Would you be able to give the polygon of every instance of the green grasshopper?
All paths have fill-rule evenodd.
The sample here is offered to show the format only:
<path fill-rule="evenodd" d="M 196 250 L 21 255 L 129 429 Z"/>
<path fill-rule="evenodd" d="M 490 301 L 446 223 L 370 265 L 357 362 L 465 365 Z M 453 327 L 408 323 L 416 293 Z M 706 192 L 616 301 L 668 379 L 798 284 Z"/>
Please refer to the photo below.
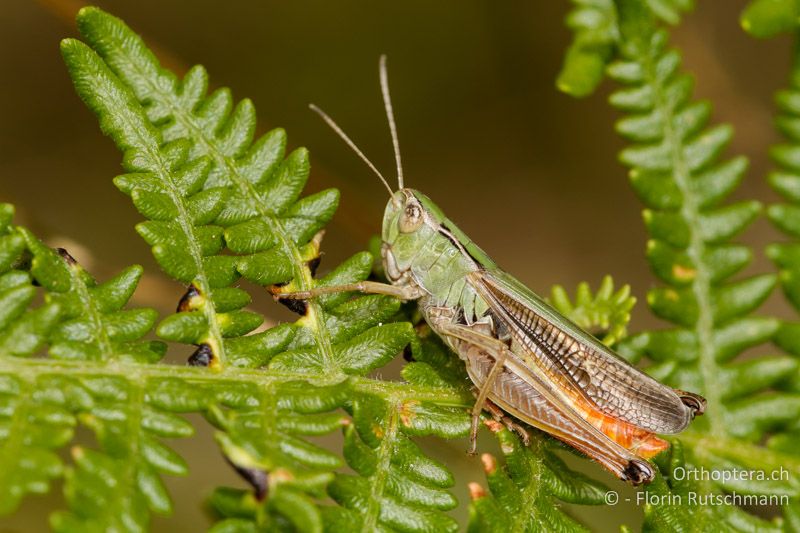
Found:
<path fill-rule="evenodd" d="M 621 479 L 636 485 L 653 480 L 655 471 L 646 460 L 670 446 L 654 434 L 678 434 L 705 409 L 706 400 L 697 394 L 671 389 L 634 368 L 498 266 L 451 221 L 425 194 L 404 186 L 398 139 L 389 92 L 385 56 L 380 59 L 380 82 L 395 153 L 398 187 L 394 192 L 385 178 L 330 117 L 315 106 L 311 106 L 372 170 L 389 190 L 390 198 L 383 217 L 381 254 L 389 284 L 368 281 L 333 287 L 321 287 L 302 292 L 276 293 L 277 298 L 306 299 L 328 293 L 350 291 L 390 295 L 406 301 L 416 300 L 427 324 L 465 361 L 467 372 L 475 387 L 476 400 L 471 412 L 471 453 L 475 452 L 480 417 L 484 409 L 528 440 L 526 431 L 504 414 L 549 433 L 592 458 Z"/>

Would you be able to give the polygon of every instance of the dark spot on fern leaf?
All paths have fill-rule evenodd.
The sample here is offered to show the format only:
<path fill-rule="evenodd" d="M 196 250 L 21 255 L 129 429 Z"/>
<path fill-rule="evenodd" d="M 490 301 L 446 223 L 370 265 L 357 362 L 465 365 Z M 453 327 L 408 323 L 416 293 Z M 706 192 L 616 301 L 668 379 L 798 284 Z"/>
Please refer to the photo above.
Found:
<path fill-rule="evenodd" d="M 234 468 L 239 475 L 253 487 L 254 495 L 258 501 L 263 501 L 268 494 L 268 485 L 269 475 L 267 471 L 259 469 L 240 466 L 233 463 L 230 459 L 226 457 L 226 461 Z"/>
<path fill-rule="evenodd" d="M 188 287 L 186 292 L 179 301 L 176 311 L 181 312 L 189 311 L 193 309 L 192 303 L 192 299 L 200 296 L 200 292 L 194 283 L 191 283 Z"/>
<path fill-rule="evenodd" d="M 13 261 L 11 265 L 11 269 L 20 270 L 30 270 L 32 266 L 33 255 L 31 251 L 26 248 L 15 261 Z M 40 286 L 38 282 L 34 279 L 31 283 L 35 286 Z"/>
<path fill-rule="evenodd" d="M 309 269 L 312 276 L 316 276 L 316 273 L 319 266 L 321 262 L 321 254 L 307 262 L 307 265 Z"/>
<path fill-rule="evenodd" d="M 206 344 L 202 344 L 197 349 L 188 359 L 188 366 L 197 366 L 208 367 L 213 359 L 214 355 L 210 345 Z"/>
<path fill-rule="evenodd" d="M 71 266 L 76 265 L 77 261 L 66 249 L 62 248 L 57 248 L 56 250 L 59 255 Z"/>
<path fill-rule="evenodd" d="M 300 315 L 305 315 L 308 309 L 308 305 L 305 300 L 284 298 L 277 300 L 282 304 L 292 311 Z"/>
<path fill-rule="evenodd" d="M 409 343 L 404 349 L 403 353 L 403 357 L 405 361 L 410 362 L 415 362 L 416 360 L 413 355 L 412 347 Z"/>

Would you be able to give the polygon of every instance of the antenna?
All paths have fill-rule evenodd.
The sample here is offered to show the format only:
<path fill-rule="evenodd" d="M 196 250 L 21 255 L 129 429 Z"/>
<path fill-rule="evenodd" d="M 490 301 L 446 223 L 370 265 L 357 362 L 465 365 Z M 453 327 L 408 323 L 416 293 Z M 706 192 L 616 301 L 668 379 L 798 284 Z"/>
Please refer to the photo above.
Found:
<path fill-rule="evenodd" d="M 380 82 L 387 118 L 389 125 L 395 154 L 398 188 L 403 190 L 404 186 L 403 172 L 397 132 L 394 116 L 389 89 L 386 62 L 387 58 L 385 54 L 380 56 L 379 66 Z"/>
<path fill-rule="evenodd" d="M 375 166 L 343 131 L 334 120 L 318 107 L 313 104 L 309 104 L 309 108 L 320 116 L 337 135 L 360 157 L 382 182 L 386 187 L 390 194 L 390 198 L 394 198 L 394 192 L 383 175 L 378 170 Z"/>

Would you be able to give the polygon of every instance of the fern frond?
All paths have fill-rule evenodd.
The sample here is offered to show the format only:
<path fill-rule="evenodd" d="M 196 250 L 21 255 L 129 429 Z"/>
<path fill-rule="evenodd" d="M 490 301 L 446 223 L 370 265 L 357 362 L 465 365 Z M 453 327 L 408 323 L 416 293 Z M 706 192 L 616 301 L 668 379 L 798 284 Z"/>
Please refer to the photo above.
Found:
<path fill-rule="evenodd" d="M 37 294 L 30 271 L 31 265 L 30 253 L 27 248 L 25 235 L 13 224 L 14 207 L 9 204 L 0 203 L 0 356 L 29 356 L 35 353 L 45 345 L 51 330 L 60 319 L 61 309 L 57 302 L 47 302 L 35 310 L 30 306 Z"/>
<path fill-rule="evenodd" d="M 48 292 L 46 301 L 57 304 L 61 312 L 61 321 L 49 335 L 49 355 L 58 359 L 102 361 L 111 359 L 150 362 L 159 361 L 166 352 L 166 344 L 141 340 L 153 327 L 158 315 L 154 309 L 123 309 L 134 292 L 143 272 L 142 266 L 134 265 L 103 284 L 98 284 L 65 249 L 54 250 L 46 246 L 24 228 L 20 228 L 32 257 L 31 273 Z"/>
<path fill-rule="evenodd" d="M 667 46 L 667 32 L 660 28 L 651 5 L 631 0 L 616 1 L 620 32 L 615 61 L 609 65 L 608 75 L 624 86 L 610 97 L 611 104 L 626 114 L 616 125 L 617 132 L 633 144 L 620 153 L 621 162 L 631 168 L 630 181 L 645 206 L 644 221 L 651 238 L 647 246 L 647 257 L 656 276 L 666 285 L 649 292 L 648 304 L 656 316 L 676 324 L 676 329 L 640 333 L 621 342 L 619 351 L 634 362 L 646 356 L 652 363 L 648 370 L 653 376 L 682 389 L 700 392 L 709 400 L 705 415 L 680 437 L 687 447 L 689 463 L 712 469 L 749 468 L 769 471 L 788 464 L 795 468 L 796 462 L 785 454 L 757 446 L 767 433 L 784 431 L 800 412 L 800 396 L 775 389 L 779 383 L 797 371 L 797 361 L 788 356 L 762 357 L 742 362 L 732 362 L 745 349 L 769 341 L 779 328 L 778 320 L 750 315 L 770 293 L 777 279 L 771 275 L 759 275 L 734 281 L 729 279 L 749 263 L 753 254 L 747 247 L 730 242 L 759 214 L 762 206 L 753 200 L 724 205 L 723 200 L 736 188 L 748 164 L 742 156 L 723 162 L 719 157 L 733 134 L 729 126 L 707 127 L 710 104 L 691 101 L 692 78 L 680 72 L 680 54 Z M 762 494 L 778 490 L 769 484 L 753 482 L 739 489 Z M 707 482 L 700 488 L 707 492 L 732 488 Z M 782 484 L 780 489 L 796 495 L 797 489 L 791 482 Z M 705 507 L 692 510 L 703 514 Z M 706 523 L 698 515 L 696 523 Z"/>
<path fill-rule="evenodd" d="M 68 374 L 60 365 L 90 362 L 102 365 L 112 360 L 118 363 L 152 362 L 161 358 L 166 347 L 162 343 L 139 340 L 151 329 L 157 317 L 152 309 L 124 309 L 141 276 L 141 267 L 131 267 L 107 282 L 99 284 L 65 251 L 47 248 L 26 229 L 10 226 L 11 207 L 4 205 L 3 238 L 6 252 L 2 280 L 15 280 L 16 299 L 6 317 L 16 321 L 6 328 L 18 343 L 2 353 L 0 408 L 0 489 L 3 495 L 2 514 L 12 511 L 27 492 L 47 492 L 50 480 L 65 475 L 65 495 L 71 510 L 54 514 L 50 520 L 56 531 L 99 530 L 103 529 L 146 530 L 150 511 L 169 512 L 171 505 L 159 474 L 185 474 L 185 462 L 158 439 L 190 436 L 194 429 L 185 421 L 150 403 L 142 381 L 132 376 L 87 371 L 80 377 Z M 71 441 L 78 424 L 90 429 L 96 437 L 97 448 L 78 446 L 71 449 L 73 465 L 66 468 L 55 451 Z M 47 345 L 51 359 L 30 361 L 41 369 L 14 362 L 15 357 L 29 356 Z M 38 309 L 25 312 L 22 303 L 29 303 L 38 291 L 46 303 Z"/>
<path fill-rule="evenodd" d="M 556 80 L 556 85 L 559 90 L 574 97 L 584 97 L 592 94 L 604 78 L 608 64 L 614 57 L 616 48 L 620 41 L 620 31 L 617 10 L 614 0 L 572 0 L 574 7 L 568 14 L 565 22 L 573 34 L 573 39 L 564 56 L 562 67 Z M 670 24 L 678 24 L 682 13 L 693 9 L 694 0 L 643 0 L 643 7 L 649 10 L 653 15 Z M 765 0 L 767 4 L 773 0 Z"/>
<path fill-rule="evenodd" d="M 69 511 L 55 513 L 51 518 L 51 524 L 56 531 L 147 530 L 150 512 L 165 514 L 171 512 L 171 502 L 160 475 L 186 475 L 187 467 L 183 459 L 159 439 L 191 436 L 195 432 L 188 422 L 151 401 L 144 386 L 124 376 L 111 377 L 101 376 L 81 378 L 80 385 L 91 398 L 91 407 L 78 414 L 79 421 L 94 432 L 100 449 L 77 446 L 70 450 L 74 465 L 67 470 L 64 491 Z"/>
<path fill-rule="evenodd" d="M 574 7 L 567 16 L 566 25 L 572 30 L 573 40 L 566 52 L 561 70 L 556 81 L 558 89 L 577 98 L 592 94 L 604 77 L 606 65 L 613 55 L 614 46 L 619 36 L 616 17 L 616 9 L 612 0 L 573 0 Z"/>
<path fill-rule="evenodd" d="M 129 173 L 115 179 L 116 186 L 130 195 L 137 209 L 150 220 L 137 226 L 137 230 L 152 247 L 154 256 L 166 273 L 180 281 L 192 285 L 190 290 L 198 295 L 187 299 L 188 307 L 179 318 L 161 326 L 159 330 L 164 338 L 201 345 L 209 352 L 209 366 L 222 369 L 227 363 L 223 337 L 227 333 L 237 336 L 255 329 L 262 320 L 237 309 L 249 300 L 237 294 L 231 298 L 226 291 L 225 299 L 234 302 L 226 317 L 222 315 L 211 292 L 226 287 L 238 279 L 235 257 L 220 254 L 223 248 L 222 227 L 211 224 L 221 211 L 228 192 L 223 186 L 202 190 L 211 165 L 206 158 L 190 160 L 191 142 L 182 139 L 164 144 L 161 133 L 149 120 L 141 106 L 95 53 L 80 41 L 66 40 L 62 43 L 62 52 L 79 95 L 100 118 L 102 128 L 126 154 L 124 164 Z"/>
<path fill-rule="evenodd" d="M 62 387 L 58 379 L 32 379 L 6 372 L 0 372 L 0 517 L 13 512 L 27 493 L 45 493 L 51 481 L 63 473 L 63 464 L 56 451 L 72 439 L 76 422 L 69 405 L 80 400 L 68 387 Z M 60 318 L 61 310 L 56 302 L 46 303 L 38 308 L 30 308 L 37 292 L 28 269 L 30 265 L 25 238 L 12 223 L 14 208 L 8 204 L 0 204 L 0 357 L 29 356 L 39 350 L 45 343 L 50 332 Z M 42 390 L 63 390 L 62 395 L 44 395 L 35 393 Z"/>
<path fill-rule="evenodd" d="M 765 38 L 796 29 L 798 25 L 798 17 L 800 13 L 800 7 L 795 0 L 752 0 L 741 13 L 740 23 L 747 32 L 756 37 Z"/>
<path fill-rule="evenodd" d="M 718 493 L 707 494 L 703 482 L 693 478 L 691 466 L 685 463 L 683 447 L 681 441 L 675 441 L 671 449 L 657 458 L 657 463 L 661 472 L 666 474 L 658 476 L 652 484 L 648 486 L 646 493 L 640 493 L 638 502 L 643 503 L 645 519 L 642 530 L 654 533 L 670 533 L 676 531 L 750 531 L 779 533 L 785 531 L 782 527 L 779 519 L 764 520 L 746 512 L 736 505 L 724 504 L 723 496 L 732 501 L 731 496 Z"/>
<path fill-rule="evenodd" d="M 627 10 L 629 32 L 621 52 L 623 59 L 611 66 L 610 74 L 627 87 L 612 95 L 612 104 L 630 115 L 617 123 L 619 133 L 636 144 L 622 151 L 621 160 L 631 168 L 631 183 L 647 207 L 643 217 L 652 239 L 648 244 L 648 258 L 657 276 L 668 285 L 651 291 L 647 301 L 656 315 L 679 325 L 675 330 L 641 334 L 625 343 L 654 359 L 659 376 L 686 388 L 702 390 L 710 402 L 705 418 L 712 434 L 736 434 L 754 439 L 781 422 L 760 420 L 764 413 L 756 409 L 741 413 L 734 400 L 769 387 L 794 369 L 794 362 L 788 358 L 760 359 L 758 363 L 729 364 L 743 349 L 769 340 L 779 324 L 773 319 L 746 316 L 767 297 L 775 283 L 774 275 L 762 275 L 731 282 L 726 280 L 749 263 L 752 255 L 748 248 L 728 241 L 747 227 L 760 210 L 758 202 L 747 201 L 721 206 L 720 202 L 736 187 L 747 165 L 744 157 L 718 163 L 719 155 L 733 134 L 727 125 L 704 130 L 710 108 L 706 102 L 690 103 L 691 77 L 678 73 L 679 53 L 666 49 L 666 33 L 657 30 L 643 10 Z M 647 349 L 651 345 L 671 348 L 660 354 Z M 740 384 L 732 390 L 719 385 L 728 384 Z M 788 408 L 794 399 L 784 396 Z M 793 419 L 791 408 L 785 421 Z M 761 401 L 776 401 L 771 395 Z"/>
<path fill-rule="evenodd" d="M 72 440 L 77 423 L 74 413 L 76 407 L 86 403 L 87 393 L 70 380 L 53 376 L 44 376 L 37 378 L 25 378 L 2 370 L 0 374 L 0 498 L 0 517 L 14 512 L 28 493 L 41 494 L 48 491 L 53 480 L 63 475 L 64 465 L 57 451 Z"/>
<path fill-rule="evenodd" d="M 346 428 L 344 451 L 348 464 L 358 475 L 338 474 L 329 488 L 329 494 L 341 507 L 327 509 L 328 528 L 332 531 L 350 530 L 367 532 L 381 530 L 424 531 L 457 531 L 457 523 L 444 513 L 457 505 L 455 498 L 447 489 L 454 484 L 453 476 L 444 466 L 426 456 L 408 436 L 434 433 L 440 436 L 452 437 L 466 435 L 469 425 L 463 409 L 446 409 L 427 403 L 415 401 L 408 402 L 388 401 L 373 397 L 359 397 L 352 402 L 353 425 Z"/>
<path fill-rule="evenodd" d="M 78 16 L 80 30 L 93 49 L 74 41 L 64 42 L 65 57 L 80 95 L 99 116 L 105 130 L 122 149 L 136 154 L 125 158 L 127 174 L 114 180 L 150 221 L 138 227 L 166 272 L 180 281 L 191 284 L 178 312 L 161 322 L 157 333 L 171 341 L 200 345 L 189 364 L 210 361 L 221 377 L 238 377 L 239 370 L 259 369 L 268 384 L 241 390 L 235 406 L 221 396 L 203 406 L 210 421 L 220 429 L 217 438 L 227 459 L 254 486 L 253 494 L 224 489 L 217 492 L 212 503 L 224 519 L 217 527 L 223 530 L 241 525 L 266 531 L 285 523 L 317 532 L 324 523 L 317 504 L 331 471 L 339 466 L 338 458 L 300 438 L 305 435 L 327 433 L 347 422 L 335 409 L 343 406 L 357 421 L 358 405 L 387 404 L 384 420 L 409 421 L 403 433 L 453 435 L 452 417 L 465 420 L 462 395 L 423 383 L 390 395 L 376 381 L 366 380 L 354 389 L 354 379 L 386 364 L 415 337 L 408 323 L 388 323 L 399 311 L 399 302 L 389 297 L 342 294 L 292 304 L 292 308 L 304 316 L 294 324 L 247 336 L 259 323 L 241 308 L 249 302 L 233 284 L 239 275 L 274 290 L 304 290 L 319 285 L 364 281 L 370 274 L 372 259 L 368 253 L 359 253 L 319 280 L 312 276 L 319 257 L 319 231 L 333 214 L 339 196 L 334 190 L 298 199 L 309 173 L 307 153 L 300 148 L 284 159 L 285 134 L 277 129 L 252 143 L 255 122 L 252 104 L 244 100 L 231 115 L 230 93 L 224 89 L 205 97 L 206 75 L 201 66 L 193 68 L 182 82 L 161 67 L 140 39 L 119 20 L 95 8 L 85 8 Z M 417 496 L 405 504 L 407 512 L 426 516 L 442 506 L 442 497 L 410 483 L 402 489 Z M 371 442 L 363 432 L 372 429 L 356 423 L 348 427 L 349 442 Z M 378 447 L 383 451 L 412 446 L 411 441 L 399 435 Z M 371 524 L 377 520 L 373 510 L 344 505 L 351 511 Z M 297 387 L 305 394 L 295 405 L 284 387 Z M 214 206 L 180 222 L 195 204 Z M 377 452 L 359 446 L 364 456 L 347 456 L 351 465 Z M 358 486 L 380 486 L 365 473 Z M 274 375 L 305 380 L 294 384 L 285 379 L 269 380 Z M 456 405 L 440 405 L 448 395 Z M 435 523 L 451 523 L 442 514 Z"/>
<path fill-rule="evenodd" d="M 576 289 L 574 302 L 570 300 L 568 293 L 562 286 L 558 285 L 552 287 L 549 301 L 555 308 L 585 330 L 589 331 L 602 340 L 604 344 L 612 346 L 627 335 L 627 325 L 631 318 L 630 313 L 636 302 L 636 298 L 630 295 L 630 287 L 625 285 L 615 292 L 612 276 L 605 276 L 596 294 L 592 294 L 589 284 L 584 282 L 578 285 Z"/>
<path fill-rule="evenodd" d="M 800 52 L 795 48 L 789 88 L 778 92 L 775 99 L 778 109 L 776 125 L 786 142 L 771 148 L 771 158 L 778 168 L 769 173 L 768 181 L 772 188 L 783 198 L 784 202 L 770 205 L 767 210 L 767 214 L 772 223 L 791 240 L 772 244 L 767 249 L 767 254 L 779 269 L 781 286 L 786 297 L 795 309 L 800 310 L 800 243 L 796 242 L 800 234 L 800 169 L 797 156 L 800 147 L 800 138 L 797 125 L 800 118 L 800 106 L 797 101 L 800 96 Z M 771 36 L 778 32 L 796 28 L 798 24 L 796 2 L 778 2 L 751 2 L 742 15 L 743 26 L 752 34 L 759 37 Z M 784 324 L 777 341 L 789 351 L 796 354 L 800 353 L 800 343 L 797 339 L 798 326 L 794 324 Z"/>
<path fill-rule="evenodd" d="M 507 429 L 498 424 L 493 426 L 505 459 L 505 465 L 501 467 L 491 454 L 481 456 L 490 492 L 486 493 L 481 486 L 475 483 L 470 484 L 471 498 L 469 532 L 493 532 L 516 531 L 525 532 L 548 531 L 573 532 L 588 531 L 585 527 L 567 514 L 560 506 L 560 502 L 587 505 L 603 505 L 607 488 L 600 483 L 568 468 L 555 451 L 562 448 L 549 438 L 535 437 L 529 447 L 522 446 L 517 438 Z"/>
<path fill-rule="evenodd" d="M 790 239 L 785 242 L 774 243 L 767 247 L 766 253 L 779 269 L 781 286 L 787 299 L 796 310 L 800 310 L 800 245 L 797 240 L 800 235 L 798 216 L 800 212 L 800 167 L 796 156 L 800 147 L 800 137 L 797 126 L 800 118 L 800 107 L 797 102 L 800 92 L 800 52 L 795 41 L 794 55 L 789 78 L 789 88 L 778 92 L 776 99 L 778 110 L 776 125 L 786 142 L 773 147 L 770 154 L 778 168 L 769 174 L 768 181 L 773 189 L 783 198 L 784 202 L 771 204 L 766 211 L 772 223 Z M 800 8 L 797 3 L 779 0 L 772 2 L 755 1 L 750 3 L 742 14 L 742 26 L 751 34 L 757 37 L 770 37 L 784 31 L 796 31 L 798 27 L 798 15 Z M 800 423 L 795 419 L 787 424 L 783 432 L 774 432 L 765 442 L 770 449 L 786 454 L 799 455 L 797 441 L 800 436 Z M 796 357 L 800 352 L 800 324 L 783 322 L 775 338 L 776 343 Z M 787 531 L 800 529 L 800 499 L 795 491 L 789 504 L 782 507 Z M 800 373 L 794 368 L 790 378 L 780 383 L 780 389 L 800 399 Z"/>
<path fill-rule="evenodd" d="M 208 78 L 202 66 L 193 67 L 182 80 L 161 66 L 139 37 L 120 20 L 96 8 L 85 8 L 78 14 L 78 25 L 82 35 L 119 79 L 130 89 L 164 142 L 184 142 L 188 145 L 187 164 L 200 167 L 207 176 L 193 181 L 199 195 L 214 195 L 213 191 L 225 191 L 206 218 L 215 223 L 207 231 L 208 244 L 201 242 L 200 248 L 215 254 L 215 259 L 234 269 L 232 275 L 223 280 L 227 286 L 239 275 L 260 285 L 288 284 L 286 290 L 304 290 L 312 286 L 311 264 L 319 260 L 319 242 L 311 239 L 331 218 L 338 204 L 338 192 L 330 189 L 299 200 L 310 170 L 307 150 L 299 148 L 284 158 L 286 135 L 281 129 L 274 130 L 253 142 L 256 123 L 254 105 L 245 99 L 234 108 L 230 90 L 222 88 L 206 96 Z M 215 320 L 236 323 L 232 330 L 221 332 L 224 337 L 240 336 L 258 326 L 253 315 L 244 315 L 236 308 Z M 219 358 L 227 358 L 225 343 L 214 334 L 213 312 L 206 310 L 208 340 L 221 343 Z M 208 290 L 219 287 L 197 287 L 207 302 L 200 307 L 214 310 L 215 302 Z M 317 302 L 310 302 L 308 316 L 322 318 Z M 319 329 L 316 341 L 325 350 L 324 330 Z M 219 255 L 224 245 L 237 256 Z M 195 317 L 171 318 L 170 325 L 176 320 L 196 321 Z M 161 244 L 175 252 L 180 246 Z M 176 340 L 187 342 L 179 334 Z"/>
<path fill-rule="evenodd" d="M 317 500 L 325 497 L 327 486 L 333 478 L 333 470 L 343 465 L 338 455 L 307 441 L 304 437 L 326 434 L 351 422 L 341 413 L 335 411 L 348 395 L 348 388 L 343 384 L 323 388 L 314 388 L 300 381 L 272 385 L 268 387 L 253 387 L 244 393 L 248 403 L 235 407 L 212 406 L 209 419 L 221 430 L 215 434 L 225 456 L 234 467 L 253 487 L 252 491 L 224 488 L 217 489 L 211 498 L 211 506 L 223 519 L 214 528 L 223 530 L 247 518 L 251 526 L 258 526 L 264 530 L 279 529 L 278 524 L 291 524 L 299 531 L 322 531 L 322 517 L 317 507 Z"/>

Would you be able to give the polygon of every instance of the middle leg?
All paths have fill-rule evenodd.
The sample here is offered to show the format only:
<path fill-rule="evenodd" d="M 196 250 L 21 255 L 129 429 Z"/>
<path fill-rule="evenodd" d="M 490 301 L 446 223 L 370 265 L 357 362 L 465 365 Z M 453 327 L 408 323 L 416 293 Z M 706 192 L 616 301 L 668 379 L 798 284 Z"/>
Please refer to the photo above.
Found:
<path fill-rule="evenodd" d="M 488 395 L 492 390 L 498 377 L 504 369 L 506 361 L 510 354 L 510 349 L 505 343 L 484 333 L 475 331 L 467 326 L 450 322 L 444 323 L 439 322 L 431 326 L 439 335 L 451 337 L 472 345 L 492 356 L 494 361 L 484 380 L 479 386 L 476 382 L 477 390 L 476 401 L 471 411 L 471 417 L 470 443 L 469 454 L 475 454 L 477 446 L 477 435 L 480 423 L 481 412 L 487 407 Z"/>

